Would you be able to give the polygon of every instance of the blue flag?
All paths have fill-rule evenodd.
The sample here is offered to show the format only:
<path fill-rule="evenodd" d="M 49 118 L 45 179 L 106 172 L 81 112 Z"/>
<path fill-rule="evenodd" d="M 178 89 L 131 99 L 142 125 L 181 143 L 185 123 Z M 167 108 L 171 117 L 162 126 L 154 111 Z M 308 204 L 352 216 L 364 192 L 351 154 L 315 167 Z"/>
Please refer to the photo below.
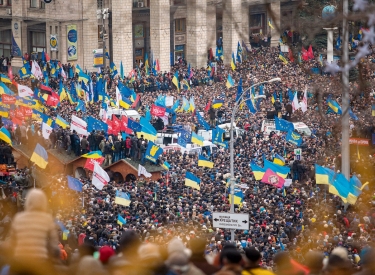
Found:
<path fill-rule="evenodd" d="M 200 114 L 199 112 L 196 112 L 197 119 L 199 124 L 204 127 L 205 130 L 209 130 L 210 128 L 209 124 L 208 124 Z"/>
<path fill-rule="evenodd" d="M 291 130 L 290 129 L 286 137 L 286 141 L 295 145 L 298 147 L 301 145 L 303 140 L 301 135 Z"/>
<path fill-rule="evenodd" d="M 140 124 L 137 122 L 129 118 L 128 121 L 128 128 L 129 128 L 135 132 L 139 132 L 143 129 L 142 128 L 141 124 Z"/>
<path fill-rule="evenodd" d="M 82 192 L 82 183 L 77 179 L 70 176 L 67 176 L 68 183 L 68 187 L 73 190 L 80 192 Z"/>
<path fill-rule="evenodd" d="M 149 141 L 146 152 L 145 157 L 146 159 L 151 161 L 154 163 L 156 163 L 158 159 L 159 156 L 163 153 L 163 149 L 161 148 L 151 141 Z"/>
<path fill-rule="evenodd" d="M 276 117 L 275 118 L 275 126 L 276 130 L 284 132 L 289 132 L 291 129 L 292 131 L 294 130 L 294 126 L 293 123 L 289 122 L 286 120 Z"/>
<path fill-rule="evenodd" d="M 87 129 L 88 132 L 92 132 L 93 130 L 97 130 L 107 132 L 108 130 L 108 125 L 105 123 L 90 116 L 88 117 L 87 126 L 88 124 Z"/>

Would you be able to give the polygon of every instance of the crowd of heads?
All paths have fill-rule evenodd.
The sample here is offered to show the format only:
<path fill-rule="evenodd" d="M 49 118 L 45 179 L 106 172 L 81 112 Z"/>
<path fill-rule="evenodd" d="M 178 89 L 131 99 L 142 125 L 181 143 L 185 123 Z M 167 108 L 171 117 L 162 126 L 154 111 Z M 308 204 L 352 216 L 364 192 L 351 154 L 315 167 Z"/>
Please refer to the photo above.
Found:
<path fill-rule="evenodd" d="M 145 115 L 146 106 L 151 106 L 160 95 L 173 96 L 174 100 L 194 97 L 196 112 L 203 112 L 204 120 L 219 124 L 230 120 L 237 93 L 237 86 L 229 89 L 224 85 L 230 74 L 237 85 L 242 77 L 244 91 L 253 84 L 279 76 L 282 81 L 263 85 L 266 98 L 261 101 L 256 114 L 251 114 L 245 105 L 239 109 L 235 119 L 236 125 L 246 130 L 234 140 L 234 174 L 237 184 L 243 186 L 244 200 L 242 205 L 235 205 L 235 213 L 249 213 L 249 230 L 235 230 L 235 242 L 231 243 L 231 230 L 213 227 L 212 214 L 216 212 L 230 212 L 230 202 L 228 198 L 229 150 L 221 147 L 205 156 L 214 162 L 214 169 L 198 167 L 198 155 L 172 151 L 162 154 L 158 163 L 169 162 L 170 168 L 156 181 L 142 178 L 120 181 L 112 181 L 101 190 L 94 188 L 89 177 L 80 177 L 84 192 L 78 193 L 67 188 L 65 175 L 49 175 L 50 182 L 42 189 L 47 196 L 46 208 L 52 211 L 53 219 L 48 218 L 39 225 L 59 223 L 55 228 L 43 226 L 34 230 L 57 230 L 51 245 L 59 248 L 52 256 L 54 263 L 65 263 L 62 267 L 78 274 L 97 272 L 101 274 L 112 273 L 127 269 L 131 274 L 205 274 L 251 274 L 251 268 L 262 267 L 275 270 L 279 274 L 318 274 L 324 269 L 329 274 L 350 274 L 359 267 L 372 270 L 372 262 L 367 260 L 373 253 L 371 248 L 374 237 L 375 213 L 372 188 L 374 163 L 372 150 L 351 151 L 351 173 L 356 174 L 362 182 L 370 181 L 369 190 L 363 192 L 355 205 L 344 206 L 340 198 L 329 193 L 328 186 L 315 184 L 315 162 L 338 171 L 341 165 L 341 115 L 327 112 L 326 100 L 329 95 L 341 105 L 339 76 L 311 73 L 312 68 L 322 69 L 317 61 L 310 61 L 300 64 L 289 62 L 286 66 L 278 57 L 279 51 L 268 48 L 259 48 L 247 53 L 242 63 L 238 63 L 235 71 L 218 61 L 215 75 L 208 74 L 206 68 L 193 68 L 190 89 L 177 90 L 171 79 L 177 70 L 181 81 L 189 71 L 185 64 L 177 64 L 168 72 L 147 75 L 141 67 L 134 83 L 131 79 L 107 78 L 107 93 L 115 101 L 117 81 L 122 81 L 141 95 L 140 115 Z M 118 137 L 99 132 L 89 134 L 84 147 L 74 131 L 55 129 L 49 140 L 44 140 L 37 128 L 38 123 L 30 121 L 11 132 L 18 144 L 29 144 L 34 138 L 51 148 L 61 148 L 58 141 L 62 139 L 61 152 L 80 154 L 101 149 L 100 143 L 108 144 L 106 154 L 118 159 L 130 157 L 139 162 L 142 155 L 127 154 L 125 141 Z M 1 229 L 5 247 L 20 247 L 26 251 L 33 250 L 27 245 L 44 246 L 43 242 L 12 242 L 12 233 L 21 230 L 22 218 L 20 214 L 12 215 L 25 207 L 25 213 L 31 210 L 25 201 L 26 187 L 12 177 L 4 177 Z M 351 108 L 359 119 L 350 121 L 351 136 L 371 139 L 374 128 L 371 112 L 374 78 L 370 63 L 374 57 L 372 53 L 362 64 L 369 72 L 364 75 L 366 88 L 358 81 L 351 82 Z M 294 147 L 280 135 L 263 133 L 261 126 L 268 113 L 276 111 L 299 122 L 303 122 L 312 130 L 313 136 L 303 136 L 302 160 L 294 160 Z M 256 181 L 249 164 L 252 160 L 262 166 L 264 158 L 272 161 L 274 154 L 285 156 L 285 165 L 291 168 L 292 186 L 279 190 L 270 185 Z M 46 113 L 54 118 L 58 114 L 69 122 L 72 114 L 82 118 L 89 116 L 99 118 L 100 103 L 87 104 L 86 112 L 75 111 L 76 106 L 64 100 L 57 109 L 47 108 Z M 177 112 L 174 124 L 183 125 L 194 132 L 200 127 L 193 112 Z M 300 110 L 292 112 L 288 89 L 298 92 L 299 99 L 308 91 L 308 110 L 304 113 Z M 191 172 L 201 179 L 200 190 L 185 187 L 185 172 Z M 130 195 L 131 205 L 124 206 L 115 203 L 116 191 L 124 191 Z M 221 109 L 205 111 L 207 104 L 218 97 L 225 99 Z M 21 84 L 32 86 L 30 79 L 15 79 Z M 76 81 L 76 77 L 63 81 L 67 88 Z M 116 142 L 120 142 L 121 153 L 115 157 Z M 52 78 L 49 85 L 58 89 L 58 80 Z M 29 171 L 20 171 L 15 175 L 19 177 L 30 175 Z M 126 220 L 126 224 L 118 225 L 118 214 Z M 278 99 L 275 104 L 270 101 L 275 91 Z M 91 73 L 92 81 L 97 81 L 97 74 Z M 142 143 L 134 145 L 140 150 Z M 77 137 L 80 145 L 74 145 Z"/>

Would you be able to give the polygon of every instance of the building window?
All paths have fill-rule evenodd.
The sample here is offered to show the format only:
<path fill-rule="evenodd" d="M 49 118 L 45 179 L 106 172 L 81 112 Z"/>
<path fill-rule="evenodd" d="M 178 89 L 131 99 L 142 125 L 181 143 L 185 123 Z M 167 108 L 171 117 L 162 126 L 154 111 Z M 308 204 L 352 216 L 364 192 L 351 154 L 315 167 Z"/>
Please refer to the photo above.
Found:
<path fill-rule="evenodd" d="M 41 53 L 44 51 L 46 51 L 46 33 L 44 32 L 32 32 L 32 43 L 31 48 L 33 53 L 38 53 L 38 58 L 41 58 Z"/>
<path fill-rule="evenodd" d="M 7 0 L 7 5 L 10 6 L 12 5 L 12 0 Z"/>
<path fill-rule="evenodd" d="M 176 45 L 175 48 L 175 56 L 174 54 L 175 62 L 177 62 L 180 58 L 184 58 L 185 56 L 185 45 Z"/>
<path fill-rule="evenodd" d="M 40 7 L 41 9 L 45 9 L 45 2 L 43 1 L 40 2 Z"/>
<path fill-rule="evenodd" d="M 133 8 L 143 8 L 148 7 L 148 1 L 140 0 L 133 0 Z"/>
<path fill-rule="evenodd" d="M 175 22 L 175 32 L 177 33 L 181 32 L 185 32 L 186 30 L 186 19 L 184 18 L 182 19 L 176 19 Z"/>
<path fill-rule="evenodd" d="M 173 5 L 185 5 L 186 3 L 186 1 L 184 0 L 173 0 Z"/>
<path fill-rule="evenodd" d="M 4 5 L 4 0 L 0 0 L 0 5 Z"/>
<path fill-rule="evenodd" d="M 36 0 L 30 0 L 30 8 L 37 8 L 38 6 L 38 2 L 40 1 Z"/>
<path fill-rule="evenodd" d="M 3 30 L 5 31 L 0 31 L 0 56 L 4 55 L 4 57 L 9 57 L 11 54 L 11 30 Z"/>
<path fill-rule="evenodd" d="M 263 13 L 261 14 L 251 14 L 250 17 L 250 23 L 249 21 L 250 26 L 249 26 L 252 33 L 261 33 L 264 31 L 265 21 L 265 14 Z"/>

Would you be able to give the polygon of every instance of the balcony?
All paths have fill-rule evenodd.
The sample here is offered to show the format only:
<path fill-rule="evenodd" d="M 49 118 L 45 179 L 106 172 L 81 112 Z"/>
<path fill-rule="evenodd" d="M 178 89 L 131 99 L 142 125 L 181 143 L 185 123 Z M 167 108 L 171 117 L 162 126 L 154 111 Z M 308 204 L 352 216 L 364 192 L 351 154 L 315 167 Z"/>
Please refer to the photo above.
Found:
<path fill-rule="evenodd" d="M 150 8 L 150 0 L 133 0 L 133 10 L 137 10 L 148 9 Z"/>

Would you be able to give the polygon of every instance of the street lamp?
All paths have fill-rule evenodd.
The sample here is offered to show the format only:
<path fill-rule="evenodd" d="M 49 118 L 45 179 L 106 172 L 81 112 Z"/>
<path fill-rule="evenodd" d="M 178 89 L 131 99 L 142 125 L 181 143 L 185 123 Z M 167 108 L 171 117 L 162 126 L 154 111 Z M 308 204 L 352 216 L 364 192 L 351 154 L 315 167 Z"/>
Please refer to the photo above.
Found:
<path fill-rule="evenodd" d="M 250 87 L 244 92 L 241 95 L 237 101 L 236 101 L 232 111 L 231 121 L 230 128 L 230 164 L 231 188 L 230 192 L 231 196 L 231 204 L 230 213 L 234 214 L 234 188 L 235 184 L 234 171 L 234 145 L 233 132 L 234 120 L 237 110 L 238 112 L 238 107 L 242 102 L 243 96 L 254 87 L 264 84 L 269 83 L 276 82 L 282 80 L 279 78 L 274 78 L 267 81 L 260 82 L 255 84 Z M 234 229 L 231 229 L 231 241 L 233 242 L 235 241 L 234 236 Z"/>

